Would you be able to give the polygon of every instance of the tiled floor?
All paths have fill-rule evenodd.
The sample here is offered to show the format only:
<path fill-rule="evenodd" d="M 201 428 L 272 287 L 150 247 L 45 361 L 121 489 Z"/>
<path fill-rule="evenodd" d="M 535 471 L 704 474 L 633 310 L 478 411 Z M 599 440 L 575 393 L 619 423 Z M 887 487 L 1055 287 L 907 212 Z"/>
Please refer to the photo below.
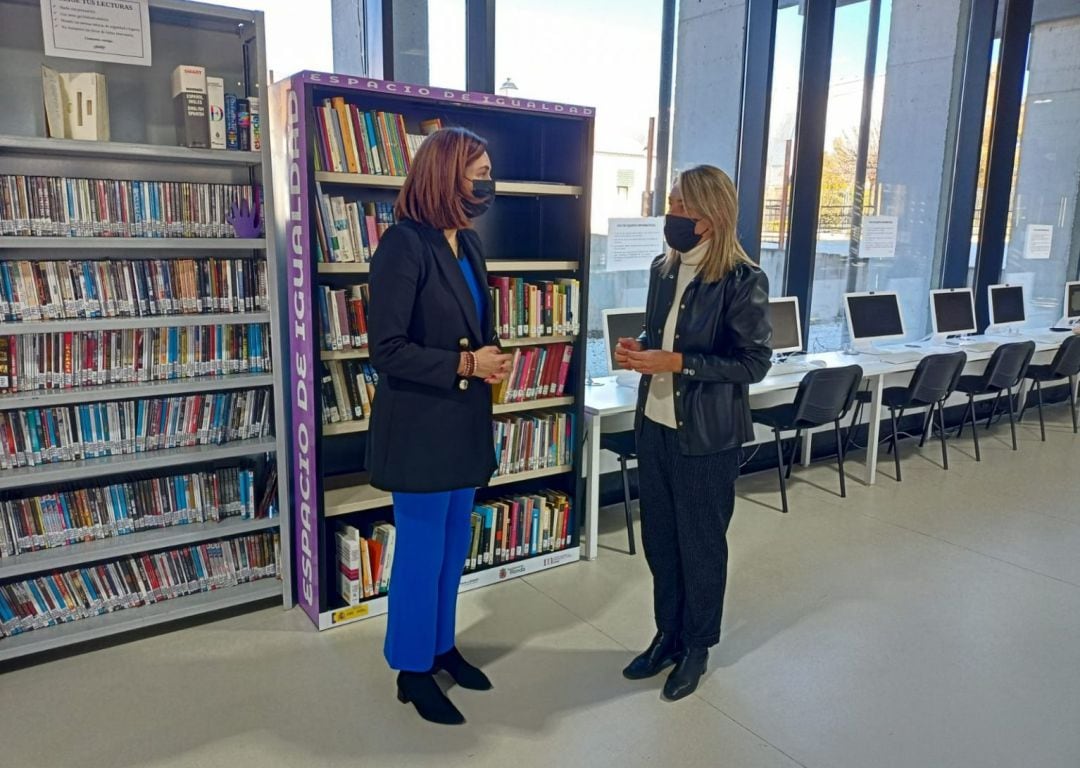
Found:
<path fill-rule="evenodd" d="M 903 446 L 905 482 L 894 483 L 888 462 L 873 489 L 852 478 L 846 501 L 835 497 L 835 469 L 824 463 L 797 472 L 791 488 L 792 514 L 780 516 L 773 473 L 743 479 L 731 534 L 730 586 L 722 642 L 712 655 L 709 676 L 695 697 L 672 705 L 659 698 L 661 680 L 627 683 L 619 670 L 652 634 L 648 572 L 642 556 L 628 557 L 619 509 L 605 513 L 601 558 L 465 595 L 460 602 L 460 646 L 488 669 L 497 687 L 492 693 L 450 692 L 470 721 L 460 729 L 429 726 L 393 698 L 393 677 L 381 661 L 382 618 L 317 635 L 301 614 L 267 610 L 12 671 L 0 676 L 0 761 L 4 766 L 106 768 L 133 766 L 621 766 L 810 766 L 814 768 L 1077 768 L 1080 760 L 1080 441 L 1065 425 L 1066 409 L 1056 407 L 1048 444 L 1025 426 L 1020 453 L 1008 450 L 1006 427 L 984 441 L 984 461 L 976 466 L 965 440 L 957 443 L 950 472 L 940 470 L 937 445 L 920 454 L 910 441 Z"/>

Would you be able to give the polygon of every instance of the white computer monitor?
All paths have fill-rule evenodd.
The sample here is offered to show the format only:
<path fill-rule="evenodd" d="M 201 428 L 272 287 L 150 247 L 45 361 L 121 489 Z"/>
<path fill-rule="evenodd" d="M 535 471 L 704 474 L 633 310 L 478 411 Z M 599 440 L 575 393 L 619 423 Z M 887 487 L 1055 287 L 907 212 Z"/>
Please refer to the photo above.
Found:
<path fill-rule="evenodd" d="M 844 297 L 849 332 L 854 346 L 858 348 L 868 349 L 876 342 L 904 339 L 906 334 L 897 292 L 872 292 L 846 293 Z"/>
<path fill-rule="evenodd" d="M 620 367 L 615 359 L 615 351 L 619 338 L 637 338 L 643 332 L 645 317 L 645 308 L 616 308 L 602 310 L 604 343 L 608 354 L 609 373 L 618 375 L 631 373 Z"/>
<path fill-rule="evenodd" d="M 1072 323 L 1080 322 L 1080 281 L 1074 281 L 1065 283 L 1064 309 L 1063 316 L 1067 322 Z"/>
<path fill-rule="evenodd" d="M 969 288 L 958 288 L 954 289 L 940 289 L 931 291 L 932 326 L 934 335 L 938 337 L 946 337 L 954 335 L 974 334 L 977 330 L 973 291 Z"/>
<path fill-rule="evenodd" d="M 799 352 L 803 351 L 801 322 L 798 297 L 784 297 L 769 299 L 772 333 L 772 352 L 779 355 Z"/>
<path fill-rule="evenodd" d="M 1021 285 L 1000 284 L 989 286 L 989 317 L 991 326 L 999 328 L 1019 327 L 1025 324 L 1026 318 L 1023 289 Z"/>

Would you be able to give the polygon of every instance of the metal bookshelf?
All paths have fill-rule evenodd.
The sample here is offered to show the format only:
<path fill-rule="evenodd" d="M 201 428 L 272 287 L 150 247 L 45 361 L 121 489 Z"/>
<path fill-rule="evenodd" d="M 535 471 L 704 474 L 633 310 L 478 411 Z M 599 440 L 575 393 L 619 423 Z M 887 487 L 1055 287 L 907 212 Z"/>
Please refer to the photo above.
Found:
<path fill-rule="evenodd" d="M 165 397 L 190 394 L 194 392 L 205 393 L 273 386 L 275 380 L 271 373 L 239 373 L 225 375 L 193 377 L 161 381 L 118 383 L 97 386 L 26 392 L 0 396 L 0 411 L 39 407 L 48 407 L 93 402 L 150 397 Z"/>
<path fill-rule="evenodd" d="M 348 201 L 390 202 L 406 182 L 403 176 L 338 173 L 315 170 L 317 133 L 314 105 L 340 95 L 360 109 L 402 114 L 411 134 L 422 120 L 439 117 L 445 125 L 462 125 L 487 138 L 494 165 L 516 180 L 496 180 L 496 200 L 491 212 L 475 224 L 489 258 L 489 274 L 525 274 L 538 281 L 572 277 L 580 281 L 579 319 L 587 316 L 589 236 L 588 225 L 592 154 L 593 110 L 561 104 L 550 109 L 486 104 L 478 97 L 439 88 L 429 95 L 407 95 L 398 85 L 353 77 L 348 84 L 324 74 L 303 72 L 272 86 L 270 111 L 274 136 L 293 138 L 275 143 L 278 222 L 287 223 L 279 232 L 279 249 L 289 248 L 294 261 L 289 299 L 290 357 L 304 373 L 293 381 L 292 442 L 294 507 L 313 510 L 307 521 L 293 520 L 299 603 L 316 627 L 324 629 L 385 611 L 384 597 L 346 608 L 338 596 L 333 534 L 336 523 L 346 521 L 363 529 L 378 514 L 392 515 L 392 497 L 351 476 L 363 467 L 369 420 L 322 425 L 320 394 L 327 361 L 371 358 L 368 350 L 321 351 L 315 300 L 320 283 L 363 282 L 370 272 L 370 263 L 316 262 L 314 200 L 317 186 Z M 574 414 L 576 437 L 571 464 L 493 478 L 478 499 L 552 488 L 571 497 L 576 518 L 584 509 L 581 476 L 585 351 L 577 336 L 564 335 L 501 341 L 506 349 L 575 342 L 565 396 L 494 406 L 495 415 L 560 410 Z M 569 548 L 465 576 L 463 591 L 578 559 L 576 530 Z M 304 535 L 314 542 L 305 549 L 296 545 Z"/>
<path fill-rule="evenodd" d="M 97 178 L 261 184 L 267 237 L 253 238 L 0 237 L 0 259 L 85 259 L 204 258 L 220 253 L 252 253 L 266 259 L 271 311 L 4 324 L 3 335 L 223 324 L 269 323 L 271 331 L 272 373 L 225 375 L 0 395 L 0 410 L 263 387 L 272 387 L 274 410 L 273 436 L 209 446 L 186 447 L 0 471 L 0 492 L 70 486 L 97 479 L 141 473 L 165 474 L 180 468 L 287 457 L 282 328 L 286 310 L 279 302 L 288 264 L 278 259 L 272 227 L 275 208 L 271 168 L 273 139 L 269 126 L 264 14 L 183 0 L 149 0 L 150 25 L 154 43 L 153 66 L 137 67 L 44 57 L 40 5 L 26 0 L 0 0 L 0 56 L 11 85 L 0 118 L 0 173 Z M 272 578 L 0 638 L 0 661 L 241 605 L 273 601 L 287 608 L 292 606 L 290 498 L 287 465 L 281 464 L 276 505 L 282 517 L 173 526 L 0 559 L 0 583 L 41 573 L 148 551 L 270 530 L 279 531 L 281 544 L 280 579 Z M 261 97 L 262 150 L 254 153 L 177 147 L 170 83 L 172 70 L 180 64 L 198 64 L 225 80 L 227 90 Z M 61 71 L 95 71 L 105 74 L 110 86 L 111 142 L 77 141 L 47 138 L 41 98 L 40 68 L 43 62 Z"/>
<path fill-rule="evenodd" d="M 56 320 L 10 323 L 4 323 L 4 335 L 31 335 L 60 332 L 72 332 L 197 326 L 253 324 L 269 323 L 272 314 L 268 312 L 251 312 L 249 313 L 215 313 L 129 317 L 109 317 L 97 319 L 75 320 Z"/>
<path fill-rule="evenodd" d="M 151 605 L 123 610 L 31 631 L 3 639 L 0 643 L 0 661 L 16 658 L 197 616 L 249 604 L 280 602 L 283 589 L 281 579 L 270 577 L 239 585 L 166 600 Z"/>

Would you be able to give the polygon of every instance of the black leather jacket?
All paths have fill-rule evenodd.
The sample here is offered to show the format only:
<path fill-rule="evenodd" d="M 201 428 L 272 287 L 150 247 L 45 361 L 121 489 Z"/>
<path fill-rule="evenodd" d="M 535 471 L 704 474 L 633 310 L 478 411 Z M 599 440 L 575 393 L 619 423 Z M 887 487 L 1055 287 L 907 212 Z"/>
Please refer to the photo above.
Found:
<path fill-rule="evenodd" d="M 717 283 L 706 283 L 696 276 L 686 288 L 679 311 L 673 351 L 683 353 L 683 370 L 673 378 L 678 439 L 683 455 L 706 455 L 739 447 L 753 437 L 748 390 L 749 384 L 762 380 L 770 368 L 772 332 L 768 307 L 769 292 L 767 276 L 755 266 L 742 264 Z M 647 349 L 661 349 L 663 330 L 673 302 L 676 288 L 677 266 L 665 276 L 662 256 L 652 264 L 644 332 L 639 339 Z M 643 376 L 639 388 L 636 425 L 640 430 L 652 376 Z"/>

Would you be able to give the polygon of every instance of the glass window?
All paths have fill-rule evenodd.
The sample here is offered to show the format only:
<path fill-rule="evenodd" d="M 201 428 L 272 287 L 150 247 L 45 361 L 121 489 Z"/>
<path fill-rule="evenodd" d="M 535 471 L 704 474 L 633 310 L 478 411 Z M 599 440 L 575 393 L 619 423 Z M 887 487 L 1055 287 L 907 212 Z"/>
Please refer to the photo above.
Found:
<path fill-rule="evenodd" d="M 1029 323 L 1048 327 L 1061 317 L 1065 280 L 1077 278 L 1076 264 L 1072 258 L 1077 209 L 1077 194 L 1080 189 L 1080 148 L 1075 127 L 1080 120 L 1080 80 L 1076 75 L 1076 51 L 1080 49 L 1080 12 L 1070 18 L 1038 23 L 1032 27 L 1017 150 L 1018 158 L 1014 173 L 1013 190 L 1002 281 L 1023 285 Z"/>
<path fill-rule="evenodd" d="M 460 90 L 466 90 L 466 21 L 465 0 L 428 0 L 429 80 L 430 85 Z M 497 14 L 502 10 L 500 4 Z"/>
<path fill-rule="evenodd" d="M 940 263 L 944 179 L 950 165 L 945 160 L 950 123 L 954 118 L 954 55 L 929 55 L 934 51 L 964 50 L 958 36 L 965 28 L 960 1 L 936 3 L 932 11 L 910 0 L 862 0 L 837 8 L 827 119 L 810 330 L 811 351 L 843 348 L 848 343 L 843 294 L 874 290 L 898 292 L 909 339 L 929 334 L 929 290 L 935 286 Z M 867 81 L 869 42 L 876 33 L 878 46 Z M 872 3 L 880 7 L 878 29 L 871 29 Z M 895 240 L 888 235 L 895 220 Z"/>
<path fill-rule="evenodd" d="M 333 72 L 333 58 L 331 8 L 331 0 L 309 0 L 303 3 L 297 3 L 292 0 L 230 0 L 227 4 L 234 7 L 262 11 L 265 15 L 268 68 L 273 80 L 280 80 L 303 70 Z"/>
<path fill-rule="evenodd" d="M 649 165 L 647 155 L 650 119 L 655 116 L 659 87 L 661 4 L 655 0 L 592 0 L 586 4 L 577 0 L 499 0 L 496 15 L 496 88 L 502 94 L 596 107 L 596 117 L 592 178 L 591 263 L 588 325 L 588 372 L 592 377 L 608 374 L 608 360 L 603 344 L 601 313 L 605 308 L 645 306 L 648 271 L 608 272 L 606 262 L 608 219 L 642 216 Z"/>
<path fill-rule="evenodd" d="M 800 54 L 802 47 L 804 19 L 797 4 L 778 9 L 777 14 L 764 199 L 761 238 L 760 265 L 769 277 L 770 293 L 774 296 L 783 295 L 787 261 L 788 229 L 790 221 L 793 150 L 800 76 Z"/>

